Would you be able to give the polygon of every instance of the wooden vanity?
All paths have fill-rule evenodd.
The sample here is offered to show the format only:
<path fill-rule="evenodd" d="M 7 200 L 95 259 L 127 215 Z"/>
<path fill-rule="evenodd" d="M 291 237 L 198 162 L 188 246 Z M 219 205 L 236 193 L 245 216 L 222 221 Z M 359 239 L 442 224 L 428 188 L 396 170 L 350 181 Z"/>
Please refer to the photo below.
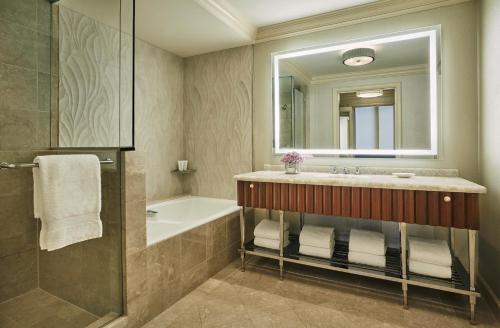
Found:
<path fill-rule="evenodd" d="M 403 298 L 403 306 L 408 307 L 407 291 L 409 285 L 413 285 L 442 290 L 469 296 L 471 315 L 471 321 L 474 321 L 476 298 L 481 295 L 475 291 L 476 271 L 476 237 L 479 226 L 479 194 L 487 192 L 484 187 L 458 177 L 416 176 L 406 180 L 388 175 L 357 175 L 308 172 L 292 175 L 277 171 L 261 171 L 236 175 L 238 205 L 243 206 L 240 214 L 242 271 L 245 267 L 245 254 L 254 255 L 275 259 L 279 261 L 281 280 L 284 273 L 284 263 L 289 262 L 397 282 L 402 284 Z M 381 270 L 347 263 L 340 251 L 329 260 L 319 259 L 298 254 L 296 242 L 291 241 L 290 246 L 283 248 L 284 211 L 331 216 L 337 216 L 361 219 L 392 221 L 399 225 L 400 235 L 400 248 L 389 250 L 386 255 L 388 266 Z M 412 274 L 407 271 L 407 224 L 416 224 L 445 227 L 450 228 L 450 240 L 452 251 L 454 250 L 454 229 L 467 229 L 469 238 L 469 272 L 467 273 L 456 257 L 453 262 L 453 278 L 449 280 L 428 278 Z M 279 211 L 281 234 L 279 251 L 265 250 L 254 246 L 252 241 L 245 241 L 244 209 L 249 207 Z"/>

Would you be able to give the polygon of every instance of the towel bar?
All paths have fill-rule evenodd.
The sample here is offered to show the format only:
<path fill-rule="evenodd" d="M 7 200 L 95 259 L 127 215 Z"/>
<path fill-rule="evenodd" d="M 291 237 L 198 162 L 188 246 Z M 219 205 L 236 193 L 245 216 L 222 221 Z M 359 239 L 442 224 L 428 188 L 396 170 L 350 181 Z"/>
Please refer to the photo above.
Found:
<path fill-rule="evenodd" d="M 0 162 L 0 169 L 8 169 L 27 168 L 31 168 L 38 167 L 38 163 L 16 163 Z M 112 159 L 108 158 L 107 159 L 101 160 L 100 162 L 101 166 L 103 164 L 113 164 L 114 162 Z"/>

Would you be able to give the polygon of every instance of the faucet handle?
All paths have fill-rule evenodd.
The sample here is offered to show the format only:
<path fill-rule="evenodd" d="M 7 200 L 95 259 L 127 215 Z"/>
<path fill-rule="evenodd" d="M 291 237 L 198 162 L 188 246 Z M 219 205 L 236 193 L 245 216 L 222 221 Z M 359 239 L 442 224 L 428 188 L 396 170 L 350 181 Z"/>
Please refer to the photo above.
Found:
<path fill-rule="evenodd" d="M 344 171 L 343 169 L 344 173 L 345 174 L 349 174 L 349 168 L 348 167 L 344 167 Z"/>
<path fill-rule="evenodd" d="M 359 166 L 356 166 L 355 170 L 355 174 L 358 175 L 360 175 L 361 174 Z"/>
<path fill-rule="evenodd" d="M 333 165 L 329 168 L 331 169 L 331 173 L 333 174 L 337 174 L 337 169 L 335 165 Z"/>

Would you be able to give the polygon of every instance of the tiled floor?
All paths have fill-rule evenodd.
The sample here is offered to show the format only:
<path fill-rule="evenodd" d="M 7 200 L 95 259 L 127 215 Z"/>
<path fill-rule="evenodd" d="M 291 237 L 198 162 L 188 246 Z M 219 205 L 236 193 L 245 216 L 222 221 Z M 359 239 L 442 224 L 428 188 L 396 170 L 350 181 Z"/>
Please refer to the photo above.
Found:
<path fill-rule="evenodd" d="M 0 304 L 0 328 L 76 328 L 85 327 L 99 318 L 82 309 L 50 294 L 40 289 L 34 289 L 34 290 Z"/>
<path fill-rule="evenodd" d="M 253 327 L 257 328 L 272 327 L 361 327 L 365 328 L 378 327 L 428 327 L 432 328 L 469 327 L 466 298 L 456 297 L 450 294 L 410 287 L 410 310 L 404 310 L 401 305 L 400 285 L 367 278 L 359 278 L 339 273 L 322 271 L 313 274 L 334 280 L 334 282 L 323 282 L 299 277 L 288 273 L 281 282 L 276 271 L 249 266 L 245 272 L 238 271 L 239 262 L 234 262 L 147 324 L 143 328 L 188 327 Z M 500 327 L 485 302 L 479 299 L 478 310 L 478 327 Z M 304 270 L 298 267 L 293 270 Z"/>

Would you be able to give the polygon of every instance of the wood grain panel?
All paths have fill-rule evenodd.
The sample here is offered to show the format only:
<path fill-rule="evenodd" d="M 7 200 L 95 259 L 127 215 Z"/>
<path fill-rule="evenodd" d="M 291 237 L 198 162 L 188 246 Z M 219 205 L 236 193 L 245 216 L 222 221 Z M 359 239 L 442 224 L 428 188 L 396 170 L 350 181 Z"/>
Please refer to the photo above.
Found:
<path fill-rule="evenodd" d="M 289 210 L 294 212 L 297 211 L 298 206 L 297 201 L 297 185 L 295 184 L 290 184 L 289 187 Z"/>
<path fill-rule="evenodd" d="M 342 206 L 341 202 L 342 198 L 341 187 L 338 187 L 336 186 L 332 188 L 332 199 L 333 215 L 336 216 L 340 216 L 342 212 Z"/>
<path fill-rule="evenodd" d="M 371 189 L 369 188 L 362 188 L 361 191 L 361 218 L 371 218 Z"/>
<path fill-rule="evenodd" d="M 354 188 L 351 188 L 351 217 L 358 218 L 362 217 L 361 216 L 361 188 L 356 187 L 352 187 Z"/>
<path fill-rule="evenodd" d="M 238 206 L 244 206 L 244 182 L 242 181 L 237 181 L 237 200 Z"/>
<path fill-rule="evenodd" d="M 312 211 L 316 214 L 324 214 L 323 211 L 323 186 L 319 185 L 315 186 L 314 187 L 314 211 Z"/>
<path fill-rule="evenodd" d="M 440 216 L 439 205 L 440 202 L 439 197 L 439 192 L 435 192 L 429 191 L 431 192 L 427 192 L 427 205 L 428 203 L 427 212 L 428 223 L 429 225 L 438 226 L 439 224 L 439 214 Z"/>
<path fill-rule="evenodd" d="M 280 198 L 281 190 L 281 184 L 279 183 L 273 183 L 273 209 L 277 210 L 281 209 L 280 206 L 281 196 Z"/>
<path fill-rule="evenodd" d="M 306 208 L 305 204 L 306 196 L 306 186 L 304 185 L 297 185 L 297 211 L 301 213 L 304 213 Z"/>
<path fill-rule="evenodd" d="M 381 199 L 382 207 L 382 214 L 381 212 L 382 219 L 387 221 L 392 219 L 392 190 L 388 189 L 382 189 L 381 193 L 382 201 Z"/>
<path fill-rule="evenodd" d="M 341 187 L 341 216 L 348 217 L 352 216 L 351 215 L 351 188 L 349 187 Z"/>
<path fill-rule="evenodd" d="M 416 191 L 415 194 L 415 222 L 418 224 L 427 224 L 428 211 L 427 208 L 428 207 L 427 202 L 427 192 L 425 191 Z"/>
<path fill-rule="evenodd" d="M 380 220 L 382 218 L 381 199 L 381 189 L 376 188 L 372 188 L 371 191 L 371 217 L 376 220 Z"/>
<path fill-rule="evenodd" d="M 266 208 L 266 183 L 262 182 L 263 183 L 259 183 L 259 203 L 258 207 L 261 208 Z"/>
<path fill-rule="evenodd" d="M 266 182 L 265 185 L 266 185 L 265 190 L 266 188 L 266 208 L 268 209 L 272 209 L 273 207 L 273 183 Z"/>
<path fill-rule="evenodd" d="M 415 191 L 411 190 L 404 190 L 403 194 L 404 202 L 404 222 L 410 223 L 414 223 L 415 221 Z"/>
<path fill-rule="evenodd" d="M 312 185 L 306 185 L 306 201 L 305 208 L 306 206 L 305 212 L 310 213 L 314 213 L 314 186 Z"/>
<path fill-rule="evenodd" d="M 246 207 L 250 207 L 251 201 L 251 197 L 250 184 L 252 183 L 248 182 L 245 182 L 244 185 L 244 206 Z"/>
<path fill-rule="evenodd" d="M 465 197 L 464 193 L 452 193 L 452 226 L 458 228 L 465 228 L 466 226 L 466 214 L 465 201 Z"/>
<path fill-rule="evenodd" d="M 326 215 L 331 215 L 333 214 L 332 203 L 332 187 L 330 186 L 323 186 L 323 214 Z"/>
<path fill-rule="evenodd" d="M 465 200 L 466 208 L 466 227 L 469 229 L 478 230 L 480 226 L 479 223 L 479 195 L 477 194 L 466 194 Z"/>
<path fill-rule="evenodd" d="M 284 184 L 281 184 L 280 197 L 281 195 L 280 204 L 280 209 L 283 210 L 289 210 L 289 184 Z"/>
<path fill-rule="evenodd" d="M 393 190 L 392 197 L 392 219 L 398 222 L 402 222 L 404 218 L 404 195 L 403 190 Z"/>
<path fill-rule="evenodd" d="M 440 216 L 439 220 L 441 226 L 451 226 L 452 220 L 452 205 L 451 201 L 449 202 L 445 202 L 444 198 L 449 196 L 451 200 L 451 193 L 447 192 L 440 192 L 439 194 L 440 210 Z"/>

